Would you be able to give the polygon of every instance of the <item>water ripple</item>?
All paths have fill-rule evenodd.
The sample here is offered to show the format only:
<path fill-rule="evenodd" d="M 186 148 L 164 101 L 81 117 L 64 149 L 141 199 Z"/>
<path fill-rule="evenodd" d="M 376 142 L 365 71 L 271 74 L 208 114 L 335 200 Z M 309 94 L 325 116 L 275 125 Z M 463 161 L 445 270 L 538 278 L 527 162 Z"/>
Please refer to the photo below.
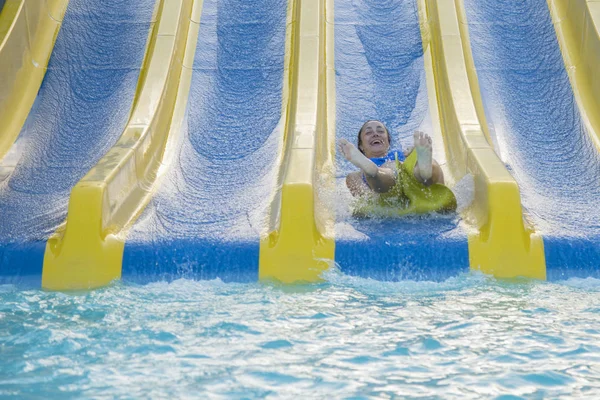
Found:
<path fill-rule="evenodd" d="M 325 284 L 293 287 L 253 284 L 225 284 L 220 281 L 178 281 L 141 286 L 121 284 L 91 293 L 72 295 L 34 291 L 21 291 L 9 285 L 0 286 L 0 397 L 164 397 L 187 398 L 204 392 L 207 398 L 388 397 L 393 396 L 439 398 L 517 398 L 575 396 L 593 397 L 600 394 L 600 346 L 596 346 L 599 332 L 593 329 L 600 320 L 599 280 L 572 280 L 556 284 L 531 282 L 501 283 L 480 275 L 465 275 L 440 283 L 418 282 L 380 282 L 331 274 Z"/>

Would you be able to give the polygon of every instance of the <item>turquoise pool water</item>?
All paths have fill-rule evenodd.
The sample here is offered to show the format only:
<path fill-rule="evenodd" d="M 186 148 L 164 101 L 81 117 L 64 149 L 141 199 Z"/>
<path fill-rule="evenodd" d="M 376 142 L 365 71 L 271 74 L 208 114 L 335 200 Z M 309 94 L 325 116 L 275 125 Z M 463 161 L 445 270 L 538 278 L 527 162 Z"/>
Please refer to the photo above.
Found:
<path fill-rule="evenodd" d="M 599 398 L 600 389 L 600 279 L 577 279 L 555 283 L 535 282 L 498 282 L 482 275 L 468 274 L 439 283 L 417 282 L 384 283 L 329 273 L 325 284 L 286 287 L 258 284 L 226 284 L 219 281 L 179 281 L 141 286 L 120 284 L 101 290 L 74 295 L 19 289 L 9 285 L 0 286 L 0 398 L 430 398 L 553 398 L 564 396 Z"/>

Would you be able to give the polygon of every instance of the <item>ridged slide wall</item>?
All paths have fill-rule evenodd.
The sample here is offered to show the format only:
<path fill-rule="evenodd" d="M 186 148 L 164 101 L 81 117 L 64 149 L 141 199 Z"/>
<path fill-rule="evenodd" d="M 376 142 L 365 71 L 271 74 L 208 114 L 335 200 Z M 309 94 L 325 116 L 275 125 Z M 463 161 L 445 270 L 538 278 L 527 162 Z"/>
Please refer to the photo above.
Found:
<path fill-rule="evenodd" d="M 279 177 L 278 191 L 271 206 L 268 235 L 260 240 L 259 279 L 276 279 L 284 283 L 301 282 L 312 282 L 320 280 L 322 272 L 330 267 L 334 258 L 333 211 L 323 195 L 333 189 L 333 169 L 335 113 L 335 84 L 333 26 L 333 0 L 292 1 L 291 45 L 293 52 L 289 69 L 290 92 L 287 119 L 285 123 L 283 160 Z"/>
<path fill-rule="evenodd" d="M 121 276 L 121 266 L 124 244 L 124 230 L 130 226 L 148 200 L 169 139 L 178 134 L 185 110 L 191 75 L 191 63 L 195 48 L 202 5 L 202 0 L 162 0 L 159 5 L 156 24 L 153 30 L 134 109 L 120 139 L 96 165 L 76 184 L 71 193 L 66 225 L 49 238 L 45 254 L 42 287 L 55 290 L 93 288 L 105 285 Z"/>
<path fill-rule="evenodd" d="M 564 62 L 547 2 L 543 0 L 533 0 L 526 2 L 499 2 L 488 0 L 470 0 L 464 2 L 475 67 L 483 98 L 486 102 L 487 119 L 496 132 L 502 158 L 510 168 L 521 190 L 523 205 L 536 230 L 543 237 L 547 279 L 552 280 L 574 277 L 599 277 L 600 251 L 600 209 L 596 206 L 600 193 L 600 154 L 594 143 L 594 132 L 587 132 L 586 111 L 579 108 L 574 92 L 579 88 L 571 84 Z"/>
<path fill-rule="evenodd" d="M 426 0 L 428 9 L 437 11 L 432 27 L 432 45 L 436 54 L 434 68 L 442 78 L 436 81 L 436 89 L 440 95 L 440 101 L 448 104 L 441 108 L 451 113 L 441 116 L 446 125 L 446 135 L 449 151 L 458 162 L 459 171 L 466 171 L 473 175 L 475 182 L 475 196 L 467 218 L 475 221 L 478 231 L 469 235 L 470 268 L 502 278 L 523 277 L 541 279 L 546 279 L 544 243 L 535 225 L 527 220 L 522 205 L 522 196 L 519 186 L 498 155 L 498 149 L 494 148 L 484 107 L 472 53 L 463 0 L 455 0 L 454 5 L 448 2 L 438 3 Z M 452 88 L 449 92 L 444 87 Z M 445 97 L 450 92 L 451 98 Z"/>
<path fill-rule="evenodd" d="M 2 160 L 17 137 L 29 113 L 45 74 L 47 65 L 69 0 L 50 0 L 46 1 L 34 0 L 3 0 L 0 5 L 0 145 L 0 160 Z M 0 167 L 0 181 L 7 176 L 14 165 L 6 160 Z"/>
<path fill-rule="evenodd" d="M 76 0 L 69 3 L 39 94 L 13 148 L 19 150 L 15 155 L 18 161 L 15 168 L 0 185 L 0 279 L 16 282 L 27 280 L 32 286 L 40 287 L 44 254 L 47 239 L 65 220 L 70 190 L 117 141 L 126 125 L 134 99 L 146 48 L 147 39 L 152 26 L 155 2 L 151 0 L 119 1 Z"/>
<path fill-rule="evenodd" d="M 571 85 L 583 121 L 587 131 L 591 136 L 596 146 L 600 152 L 600 75 L 598 71 L 600 64 L 600 0 L 547 0 L 548 5 Z"/>

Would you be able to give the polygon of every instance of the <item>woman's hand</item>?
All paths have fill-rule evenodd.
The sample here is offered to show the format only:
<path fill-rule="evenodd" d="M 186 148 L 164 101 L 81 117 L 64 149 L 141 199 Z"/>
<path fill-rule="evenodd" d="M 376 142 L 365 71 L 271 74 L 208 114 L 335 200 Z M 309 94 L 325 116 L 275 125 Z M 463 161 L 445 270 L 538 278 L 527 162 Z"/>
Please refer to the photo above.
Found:
<path fill-rule="evenodd" d="M 347 160 L 356 165 L 357 161 L 364 157 L 356 147 L 346 139 L 343 138 L 338 140 L 338 147 L 340 151 L 344 156 Z"/>

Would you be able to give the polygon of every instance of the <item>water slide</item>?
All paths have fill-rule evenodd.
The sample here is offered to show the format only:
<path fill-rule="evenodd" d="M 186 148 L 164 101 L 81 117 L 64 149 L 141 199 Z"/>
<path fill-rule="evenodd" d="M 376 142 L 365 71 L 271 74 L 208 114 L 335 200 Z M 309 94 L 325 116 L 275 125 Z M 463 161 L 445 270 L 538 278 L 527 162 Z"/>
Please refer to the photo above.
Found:
<path fill-rule="evenodd" d="M 519 141 L 518 136 L 538 132 L 563 143 L 551 128 L 567 122 L 534 126 L 527 114 L 534 105 L 569 104 L 574 120 L 584 101 L 574 100 L 554 32 L 551 19 L 537 14 L 535 35 L 544 46 L 537 54 L 563 68 L 563 94 L 537 100 L 513 87 L 520 75 L 509 50 L 523 48 L 524 39 L 508 35 L 515 45 L 495 55 L 485 51 L 510 42 L 494 29 L 473 35 L 474 30 L 502 25 L 485 2 L 390 1 L 357 0 L 333 5 L 333 1 L 263 0 L 251 3 L 237 0 L 134 1 L 110 6 L 89 0 L 70 0 L 41 88 L 16 139 L 2 160 L 3 181 L 0 185 L 0 275 L 3 282 L 25 282 L 55 290 L 101 287 L 116 279 L 139 282 L 185 278 L 233 281 L 277 280 L 287 282 L 319 280 L 323 271 L 335 265 L 346 274 L 385 280 L 414 279 L 441 280 L 472 269 L 502 277 L 558 278 L 572 275 L 589 276 L 594 259 L 594 209 L 589 205 L 583 214 L 568 214 L 562 201 L 567 193 L 578 211 L 593 200 L 597 154 L 593 136 L 585 126 L 577 137 L 586 155 L 580 157 L 579 147 L 562 153 L 572 157 L 554 157 L 532 139 Z M 336 137 L 353 141 L 364 119 L 379 118 L 390 127 L 397 146 L 409 147 L 413 129 L 429 131 L 435 140 L 434 156 L 443 166 L 448 184 L 464 199 L 458 214 L 389 220 L 357 219 L 350 215 L 351 198 L 344 186 L 344 176 L 352 167 L 333 152 Z M 544 191 L 551 167 L 564 173 L 587 172 L 589 198 L 561 186 Z M 553 76 L 531 74 L 540 81 L 558 82 Z M 540 194 L 552 193 L 554 200 L 539 204 Z M 589 217 L 583 225 L 574 215 Z M 546 45 L 552 36 L 554 51 Z"/>

